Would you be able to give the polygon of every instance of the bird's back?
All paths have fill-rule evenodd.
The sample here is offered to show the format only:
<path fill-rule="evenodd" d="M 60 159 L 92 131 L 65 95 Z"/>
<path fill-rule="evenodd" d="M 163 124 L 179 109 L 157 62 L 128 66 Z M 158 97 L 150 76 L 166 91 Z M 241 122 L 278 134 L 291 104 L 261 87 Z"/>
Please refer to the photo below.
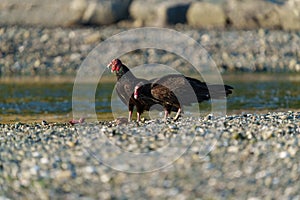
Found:
<path fill-rule="evenodd" d="M 178 105 L 178 103 L 185 105 L 189 105 L 197 102 L 199 103 L 203 101 L 208 100 L 212 97 L 213 98 L 224 98 L 228 95 L 232 93 L 232 87 L 227 85 L 213 84 L 208 84 L 194 78 L 188 77 L 178 74 L 173 74 L 162 77 L 156 80 L 152 85 L 151 93 L 153 97 L 158 99 L 162 101 L 169 102 L 169 104 L 173 104 Z"/>

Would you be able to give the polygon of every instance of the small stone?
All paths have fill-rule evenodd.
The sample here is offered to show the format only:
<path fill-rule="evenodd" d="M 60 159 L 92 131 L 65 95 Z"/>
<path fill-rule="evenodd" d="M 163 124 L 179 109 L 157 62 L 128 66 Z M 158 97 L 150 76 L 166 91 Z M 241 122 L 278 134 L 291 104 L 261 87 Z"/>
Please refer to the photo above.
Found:
<path fill-rule="evenodd" d="M 38 152 L 32 152 L 32 156 L 35 157 L 40 157 L 40 153 Z"/>
<path fill-rule="evenodd" d="M 40 60 L 36 60 L 34 63 L 34 67 L 40 67 L 41 63 L 41 61 Z"/>
<path fill-rule="evenodd" d="M 229 147 L 228 148 L 228 152 L 231 153 L 237 153 L 239 150 L 238 146 L 231 146 Z"/>
<path fill-rule="evenodd" d="M 40 169 L 40 167 L 36 165 L 31 168 L 30 169 L 30 174 L 33 175 L 37 175 L 37 174 Z"/>
<path fill-rule="evenodd" d="M 288 157 L 289 155 L 290 154 L 286 151 L 283 151 L 279 153 L 279 158 L 283 159 Z"/>
<path fill-rule="evenodd" d="M 96 171 L 95 167 L 91 166 L 86 166 L 84 170 L 86 172 L 91 174 L 96 172 Z"/>
<path fill-rule="evenodd" d="M 291 154 L 289 155 L 293 157 L 297 154 L 298 150 L 296 147 L 291 147 L 288 149 L 288 153 Z"/>
<path fill-rule="evenodd" d="M 104 174 L 100 176 L 100 178 L 101 182 L 106 183 L 110 180 L 110 177 L 106 174 Z"/>
<path fill-rule="evenodd" d="M 71 141 L 68 141 L 67 140 L 66 145 L 70 147 L 74 147 L 75 145 L 75 143 Z"/>
<path fill-rule="evenodd" d="M 18 49 L 21 54 L 25 49 L 25 47 L 23 45 L 18 48 Z"/>
<path fill-rule="evenodd" d="M 43 156 L 40 160 L 41 163 L 44 164 L 48 164 L 49 162 L 48 158 L 44 157 Z"/>
<path fill-rule="evenodd" d="M 272 131 L 264 131 L 262 134 L 264 140 L 266 140 L 274 136 Z"/>
<path fill-rule="evenodd" d="M 81 56 L 79 53 L 73 53 L 72 55 L 71 53 L 70 60 L 71 61 L 73 61 L 80 60 Z"/>
<path fill-rule="evenodd" d="M 59 170 L 61 171 L 57 171 L 55 174 L 55 177 L 54 178 L 60 181 L 69 179 L 70 177 L 71 179 L 72 173 L 70 170 Z"/>
<path fill-rule="evenodd" d="M 60 64 L 63 60 L 62 56 L 58 56 L 54 58 L 53 62 L 56 64 Z"/>
<path fill-rule="evenodd" d="M 100 42 L 101 36 L 102 35 L 98 32 L 94 33 L 88 36 L 84 39 L 84 42 L 87 44 L 92 44 L 98 42 Z"/>
<path fill-rule="evenodd" d="M 40 40 L 43 44 L 45 42 L 49 39 L 49 35 L 47 34 L 46 34 L 42 35 L 42 37 L 40 39 Z"/>

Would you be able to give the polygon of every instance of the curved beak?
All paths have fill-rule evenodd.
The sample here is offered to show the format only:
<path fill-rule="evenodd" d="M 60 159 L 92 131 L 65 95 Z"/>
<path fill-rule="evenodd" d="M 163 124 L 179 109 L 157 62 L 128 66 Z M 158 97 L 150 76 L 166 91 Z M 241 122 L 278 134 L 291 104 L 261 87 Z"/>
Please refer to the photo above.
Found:
<path fill-rule="evenodd" d="M 110 68 L 112 64 L 113 63 L 109 63 L 107 66 L 107 68 Z"/>
<path fill-rule="evenodd" d="M 108 70 L 109 69 L 112 67 L 112 63 L 109 63 L 107 66 Z M 113 70 L 111 69 L 112 74 L 113 72 Z"/>

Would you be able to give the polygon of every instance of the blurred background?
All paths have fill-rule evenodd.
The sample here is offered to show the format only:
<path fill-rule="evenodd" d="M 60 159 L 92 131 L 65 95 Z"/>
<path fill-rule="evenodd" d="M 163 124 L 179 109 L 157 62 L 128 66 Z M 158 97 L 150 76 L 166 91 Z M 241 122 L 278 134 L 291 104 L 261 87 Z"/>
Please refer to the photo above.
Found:
<path fill-rule="evenodd" d="M 45 120 L 62 121 L 71 118 L 73 81 L 82 62 L 90 52 L 102 41 L 117 33 L 138 27 L 164 27 L 174 29 L 190 36 L 202 45 L 209 53 L 221 72 L 225 83 L 231 85 L 235 88 L 235 92 L 228 100 L 228 113 L 259 112 L 266 112 L 272 110 L 300 110 L 300 1 L 294 0 L 116 0 L 0 0 L 0 122 Z M 130 68 L 145 63 L 160 63 L 170 66 L 186 75 L 195 76 L 195 72 L 188 62 L 167 52 L 150 49 L 144 49 L 124 55 L 122 59 Z M 96 95 L 96 110 L 99 114 L 99 119 L 111 119 L 110 98 L 116 80 L 108 73 L 100 80 L 99 91 Z M 208 106 L 204 105 L 203 110 Z"/>

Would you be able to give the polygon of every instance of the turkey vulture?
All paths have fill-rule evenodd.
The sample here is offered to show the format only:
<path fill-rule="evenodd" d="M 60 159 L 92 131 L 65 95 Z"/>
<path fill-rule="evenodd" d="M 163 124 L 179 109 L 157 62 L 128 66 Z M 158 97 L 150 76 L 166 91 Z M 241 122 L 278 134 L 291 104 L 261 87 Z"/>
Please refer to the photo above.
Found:
<path fill-rule="evenodd" d="M 116 90 L 117 93 L 119 97 L 124 104 L 128 106 L 129 113 L 128 120 L 129 121 L 131 121 L 133 112 L 134 106 L 136 106 L 137 112 L 137 121 L 140 121 L 140 117 L 143 112 L 145 111 L 149 111 L 150 107 L 160 102 L 152 98 L 134 99 L 135 91 L 143 84 L 147 84 L 149 81 L 145 79 L 141 79 L 134 76 L 128 68 L 128 67 L 123 64 L 119 59 L 113 59 L 107 67 L 111 68 L 111 72 L 115 72 L 117 77 Z"/>
<path fill-rule="evenodd" d="M 148 104 L 146 103 L 150 101 L 155 101 L 156 104 L 159 104 L 163 106 L 164 108 L 164 119 L 167 119 L 168 115 L 172 112 L 170 111 L 178 111 L 178 107 L 175 107 L 165 102 L 161 99 L 159 99 L 155 98 L 152 94 L 152 91 L 153 83 L 155 83 L 157 79 L 152 79 L 154 80 L 150 80 L 149 82 L 145 84 L 142 82 L 135 86 L 134 93 L 134 99 L 138 100 L 144 104 Z M 163 86 L 164 85 L 159 85 L 161 91 L 169 91 L 169 89 L 168 88 Z M 175 100 L 177 101 L 176 95 L 173 95 Z"/>
<path fill-rule="evenodd" d="M 135 89 L 135 93 L 134 97 L 136 100 L 149 99 L 149 98 L 154 99 L 159 102 L 163 106 L 165 110 L 165 114 L 164 118 L 166 118 L 171 111 L 178 110 L 174 120 L 177 120 L 182 110 L 182 105 L 191 105 L 191 103 L 200 103 L 211 98 L 216 99 L 221 99 L 227 96 L 232 93 L 232 87 L 227 85 L 219 85 L 207 84 L 196 79 L 177 74 L 171 74 L 157 79 L 151 83 L 146 84 L 141 86 L 137 85 Z"/>
<path fill-rule="evenodd" d="M 232 87 L 227 85 L 211 85 L 207 86 L 207 84 L 196 79 L 176 74 L 168 75 L 161 78 L 150 80 L 142 79 L 135 77 L 125 65 L 118 59 L 115 59 L 106 67 L 111 68 L 111 72 L 115 72 L 117 77 L 116 90 L 119 97 L 125 105 L 128 105 L 129 114 L 128 121 L 131 121 L 134 107 L 135 105 L 137 109 L 137 120 L 140 121 L 140 115 L 146 110 L 148 112 L 152 105 L 159 104 L 164 107 L 165 113 L 164 118 L 166 119 L 171 112 L 172 111 L 178 111 L 174 119 L 177 120 L 182 112 L 182 105 L 189 105 L 192 103 L 201 102 L 205 100 L 209 100 L 211 98 L 224 98 L 232 93 Z M 188 98 L 196 95 L 196 99 Z"/>

